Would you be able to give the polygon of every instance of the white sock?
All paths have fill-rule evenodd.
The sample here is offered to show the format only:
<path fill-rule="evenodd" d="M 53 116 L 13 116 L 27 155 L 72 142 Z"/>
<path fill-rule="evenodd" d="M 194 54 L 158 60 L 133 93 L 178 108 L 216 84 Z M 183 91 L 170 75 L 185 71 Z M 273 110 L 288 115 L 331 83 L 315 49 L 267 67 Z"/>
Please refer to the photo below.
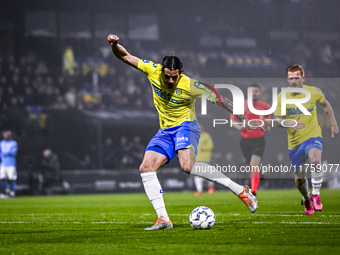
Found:
<path fill-rule="evenodd" d="M 240 185 L 232 181 L 229 177 L 225 176 L 222 172 L 218 171 L 215 167 L 209 164 L 200 162 L 196 162 L 193 167 L 190 174 L 194 176 L 199 176 L 203 178 L 221 185 L 231 190 L 234 194 L 239 195 L 242 191 L 243 193 L 243 186 Z"/>
<path fill-rule="evenodd" d="M 323 179 L 323 173 L 322 171 L 320 172 L 311 172 L 311 176 L 312 188 L 312 195 L 320 195 L 320 189 L 322 185 Z"/>
<path fill-rule="evenodd" d="M 158 218 L 162 216 L 162 218 L 165 222 L 170 220 L 166 210 L 164 201 L 162 188 L 157 177 L 157 173 L 155 172 L 148 172 L 146 173 L 141 173 L 141 176 L 145 191 L 145 192 L 153 206 L 158 216 Z"/>
<path fill-rule="evenodd" d="M 299 187 L 298 188 L 304 199 L 305 200 L 309 200 L 310 198 L 308 188 L 308 181 L 306 178 L 306 181 Z"/>
<path fill-rule="evenodd" d="M 203 192 L 203 178 L 196 176 L 195 175 L 194 180 L 197 192 Z"/>

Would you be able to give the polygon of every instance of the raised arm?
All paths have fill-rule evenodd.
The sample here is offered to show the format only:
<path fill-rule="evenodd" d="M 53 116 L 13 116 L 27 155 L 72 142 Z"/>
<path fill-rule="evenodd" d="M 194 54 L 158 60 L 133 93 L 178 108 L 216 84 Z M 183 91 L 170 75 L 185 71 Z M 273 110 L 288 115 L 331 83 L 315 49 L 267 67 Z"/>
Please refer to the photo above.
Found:
<path fill-rule="evenodd" d="M 206 99 L 209 103 L 213 103 L 224 108 L 231 113 L 233 113 L 233 105 L 232 101 L 225 97 L 221 95 L 218 95 L 214 88 L 207 84 L 198 82 L 197 81 L 194 83 L 194 87 L 196 87 L 206 92 Z M 259 126 L 262 124 L 254 120 L 252 126 L 250 126 L 247 118 L 243 115 L 235 115 L 240 121 L 244 123 L 245 127 L 249 129 L 250 130 L 257 130 L 259 127 L 262 131 L 266 130 L 262 127 Z"/>
<path fill-rule="evenodd" d="M 337 122 L 334 115 L 333 109 L 329 102 L 325 98 L 322 103 L 319 104 L 323 107 L 323 109 L 324 111 L 330 120 L 331 122 L 332 128 L 331 126 L 332 137 L 334 138 L 338 136 L 339 130 Z"/>
<path fill-rule="evenodd" d="M 119 59 L 125 63 L 135 68 L 139 67 L 138 66 L 138 61 L 139 59 L 137 57 L 130 54 L 127 51 L 123 46 L 119 44 L 119 38 L 117 35 L 111 34 L 107 37 L 108 42 L 110 43 L 111 49 L 114 55 Z"/>

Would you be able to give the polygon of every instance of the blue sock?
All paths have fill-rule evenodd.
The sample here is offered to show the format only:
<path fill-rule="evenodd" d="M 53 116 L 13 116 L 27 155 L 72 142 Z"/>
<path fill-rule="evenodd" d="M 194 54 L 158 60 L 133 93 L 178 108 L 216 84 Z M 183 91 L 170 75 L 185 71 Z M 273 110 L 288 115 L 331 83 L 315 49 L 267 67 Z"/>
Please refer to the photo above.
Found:
<path fill-rule="evenodd" d="M 7 188 L 7 182 L 6 181 L 2 181 L 1 184 L 2 187 L 5 191 Z"/>
<path fill-rule="evenodd" d="M 14 191 L 15 191 L 16 184 L 13 180 L 13 182 L 11 182 L 11 190 Z"/>

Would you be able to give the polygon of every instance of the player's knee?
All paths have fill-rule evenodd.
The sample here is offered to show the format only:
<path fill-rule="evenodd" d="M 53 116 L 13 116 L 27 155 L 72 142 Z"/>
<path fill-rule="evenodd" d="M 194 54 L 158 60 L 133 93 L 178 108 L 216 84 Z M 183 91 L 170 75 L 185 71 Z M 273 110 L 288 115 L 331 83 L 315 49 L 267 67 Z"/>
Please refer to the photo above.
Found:
<path fill-rule="evenodd" d="M 147 167 L 146 166 L 142 164 L 141 166 L 140 164 L 139 171 L 141 173 L 149 172 L 147 170 Z"/>
<path fill-rule="evenodd" d="M 321 164 L 321 162 L 318 158 L 312 158 L 311 160 L 310 158 L 310 162 L 312 165 L 316 165 Z"/>
<path fill-rule="evenodd" d="M 295 180 L 296 186 L 299 187 L 304 183 L 305 183 L 306 179 L 307 178 L 300 177 L 296 177 Z"/>
<path fill-rule="evenodd" d="M 145 164 L 141 164 L 139 168 L 139 172 L 141 173 L 154 172 L 153 168 L 150 166 Z"/>
<path fill-rule="evenodd" d="M 181 169 L 185 172 L 190 174 L 191 170 L 191 166 L 190 163 L 185 163 L 181 164 Z"/>

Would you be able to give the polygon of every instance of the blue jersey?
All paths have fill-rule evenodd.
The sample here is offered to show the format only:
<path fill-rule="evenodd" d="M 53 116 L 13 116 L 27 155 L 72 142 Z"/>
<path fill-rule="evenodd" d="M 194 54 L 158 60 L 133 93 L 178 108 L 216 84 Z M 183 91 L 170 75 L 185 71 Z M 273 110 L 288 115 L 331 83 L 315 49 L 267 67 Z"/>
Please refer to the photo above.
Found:
<path fill-rule="evenodd" d="M 13 140 L 5 141 L 7 140 L 4 140 L 0 141 L 0 148 L 1 162 L 1 166 L 7 166 L 5 167 L 12 166 L 16 167 L 16 156 L 18 148 L 17 142 Z"/>

